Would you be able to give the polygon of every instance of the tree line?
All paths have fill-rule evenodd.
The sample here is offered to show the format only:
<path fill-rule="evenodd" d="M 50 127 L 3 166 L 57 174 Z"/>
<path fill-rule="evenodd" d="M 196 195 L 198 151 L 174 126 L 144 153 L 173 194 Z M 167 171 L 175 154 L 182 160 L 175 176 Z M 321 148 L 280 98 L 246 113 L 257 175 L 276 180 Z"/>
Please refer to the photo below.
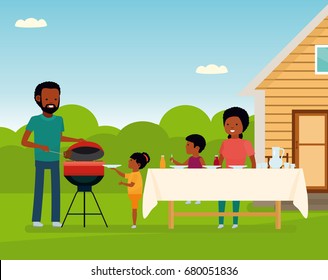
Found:
<path fill-rule="evenodd" d="M 110 126 L 99 126 L 96 117 L 86 108 L 76 105 L 64 105 L 55 114 L 64 117 L 65 133 L 70 136 L 84 139 L 98 143 L 103 147 L 105 154 L 102 160 L 108 164 L 121 164 L 120 170 L 128 173 L 127 163 L 131 154 L 135 152 L 147 152 L 152 160 L 142 172 L 144 179 L 148 168 L 158 168 L 161 155 L 165 156 L 167 168 L 171 164 L 169 160 L 171 153 L 178 161 L 184 161 L 190 156 L 185 153 L 186 136 L 195 133 L 203 135 L 208 143 L 202 155 L 207 165 L 212 165 L 214 158 L 218 151 L 223 140 L 227 138 L 223 125 L 223 111 L 219 112 L 210 119 L 207 114 L 197 107 L 184 105 L 175 107 L 165 113 L 159 124 L 148 122 L 134 122 L 120 129 Z M 15 132 L 7 128 L 0 127 L 0 157 L 2 161 L 1 174 L 2 180 L 0 192 L 5 193 L 26 193 L 33 192 L 34 186 L 34 158 L 33 149 L 24 148 L 20 144 L 26 125 Z M 117 184 L 120 180 L 113 171 L 106 169 L 104 179 L 93 189 L 97 192 L 122 192 L 127 191 Z M 254 117 L 251 115 L 249 128 L 244 132 L 244 139 L 250 140 L 254 145 Z M 62 176 L 61 181 L 61 192 L 72 192 L 76 189 Z M 50 174 L 45 175 L 45 191 L 50 192 Z M 63 153 L 71 144 L 63 143 L 61 149 Z M 65 160 L 62 156 L 61 161 Z"/>

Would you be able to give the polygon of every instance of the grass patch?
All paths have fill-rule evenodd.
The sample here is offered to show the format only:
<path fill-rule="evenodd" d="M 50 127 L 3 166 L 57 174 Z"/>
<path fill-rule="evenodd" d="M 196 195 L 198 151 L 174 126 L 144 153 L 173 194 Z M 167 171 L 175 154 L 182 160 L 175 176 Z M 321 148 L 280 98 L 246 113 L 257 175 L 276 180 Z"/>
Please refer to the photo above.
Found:
<path fill-rule="evenodd" d="M 52 228 L 50 219 L 51 214 L 49 193 L 44 195 L 42 221 L 46 225 L 42 228 L 33 228 L 31 222 L 33 194 L 0 194 L 1 225 L 2 223 L 0 238 L 0 259 L 87 259 L 116 259 L 120 260 L 131 259 L 237 259 L 245 260 L 262 259 L 328 259 L 328 246 L 326 241 L 328 213 L 322 211 L 310 212 L 308 219 L 304 219 L 298 211 L 282 211 L 282 230 L 275 230 L 274 217 L 240 217 L 239 228 L 235 230 L 231 229 L 232 217 L 225 217 L 225 229 L 217 230 L 217 217 L 175 217 L 175 230 L 169 230 L 167 226 L 167 202 L 160 202 L 146 219 L 142 219 L 141 206 L 138 215 L 138 228 L 134 230 L 130 229 L 131 223 L 131 215 L 130 202 L 126 194 L 96 193 L 97 199 L 110 227 L 106 228 L 100 216 L 89 216 L 86 221 L 87 225 L 84 229 L 82 216 L 68 216 L 64 228 Z M 175 202 L 175 211 L 216 211 L 218 202 L 204 202 L 200 205 L 186 205 L 182 202 Z M 74 194 L 62 194 L 61 199 L 62 211 L 61 215 L 63 219 Z M 272 209 L 256 209 L 250 203 L 241 202 L 241 211 L 272 211 Z M 96 207 L 90 196 L 87 196 L 87 211 L 95 211 Z M 74 204 L 74 211 L 82 211 L 82 194 Z M 226 211 L 231 211 L 231 203 L 227 202 Z"/>

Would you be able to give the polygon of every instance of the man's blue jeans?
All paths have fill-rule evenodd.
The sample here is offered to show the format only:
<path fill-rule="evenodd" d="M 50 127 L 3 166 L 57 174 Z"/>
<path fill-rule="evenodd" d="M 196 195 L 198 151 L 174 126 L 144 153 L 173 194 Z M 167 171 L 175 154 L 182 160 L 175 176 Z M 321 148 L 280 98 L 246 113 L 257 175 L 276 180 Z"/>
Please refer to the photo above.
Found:
<path fill-rule="evenodd" d="M 225 207 L 226 201 L 219 201 L 218 204 L 218 208 L 219 212 L 223 212 L 225 211 Z M 240 202 L 241 201 L 234 201 L 232 202 L 233 206 L 233 212 L 239 212 Z M 233 224 L 238 224 L 238 216 L 234 216 L 233 219 Z M 219 219 L 219 224 L 223 224 L 224 222 L 224 216 L 220 216 Z"/>
<path fill-rule="evenodd" d="M 35 175 L 35 181 L 34 200 L 32 222 L 38 222 L 41 220 L 42 202 L 43 198 L 44 180 L 44 173 L 45 169 L 50 169 L 51 173 L 51 179 L 52 201 L 52 222 L 60 222 L 60 188 L 59 165 L 59 161 L 47 162 L 39 161 L 35 161 L 36 172 Z"/>

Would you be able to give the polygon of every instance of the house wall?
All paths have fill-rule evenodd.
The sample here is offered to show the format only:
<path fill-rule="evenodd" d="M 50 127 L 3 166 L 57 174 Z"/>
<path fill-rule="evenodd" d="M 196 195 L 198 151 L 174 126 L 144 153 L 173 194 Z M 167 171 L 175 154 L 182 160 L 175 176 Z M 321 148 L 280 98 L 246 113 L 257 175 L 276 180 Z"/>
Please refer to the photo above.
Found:
<path fill-rule="evenodd" d="M 328 16 L 300 43 L 275 69 L 256 89 L 265 91 L 265 155 L 271 155 L 271 146 L 278 146 L 283 147 L 290 157 L 292 157 L 292 110 L 328 110 L 328 75 L 315 75 L 315 45 L 328 45 Z"/>
<path fill-rule="evenodd" d="M 256 162 L 259 163 L 265 162 L 265 94 L 264 90 L 263 92 L 258 91 L 255 97 L 255 113 L 254 111 L 255 119 L 255 154 Z"/>

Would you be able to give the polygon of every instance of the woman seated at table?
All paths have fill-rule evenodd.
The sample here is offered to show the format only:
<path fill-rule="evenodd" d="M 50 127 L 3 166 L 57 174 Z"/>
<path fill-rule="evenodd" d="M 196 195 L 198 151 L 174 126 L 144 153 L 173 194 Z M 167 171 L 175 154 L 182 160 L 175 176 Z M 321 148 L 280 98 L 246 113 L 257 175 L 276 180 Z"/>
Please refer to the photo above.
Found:
<path fill-rule="evenodd" d="M 223 141 L 219 153 L 219 163 L 222 167 L 223 162 L 225 159 L 227 168 L 232 168 L 229 166 L 238 165 L 244 165 L 247 157 L 247 156 L 251 159 L 252 168 L 256 168 L 256 164 L 254 154 L 254 150 L 250 141 L 242 139 L 243 137 L 243 133 L 247 128 L 249 124 L 249 118 L 248 114 L 244 109 L 237 107 L 233 107 L 226 110 L 223 115 L 223 122 L 225 130 L 228 135 L 228 139 Z M 225 212 L 225 207 L 226 201 L 219 201 L 218 206 L 219 212 Z M 239 212 L 240 201 L 233 201 L 233 212 Z M 238 216 L 233 216 L 233 224 L 232 228 L 238 228 Z M 224 218 L 222 215 L 219 219 L 219 224 L 218 228 L 221 229 L 224 227 Z M 229 187 L 228 185 L 225 187 Z"/>

